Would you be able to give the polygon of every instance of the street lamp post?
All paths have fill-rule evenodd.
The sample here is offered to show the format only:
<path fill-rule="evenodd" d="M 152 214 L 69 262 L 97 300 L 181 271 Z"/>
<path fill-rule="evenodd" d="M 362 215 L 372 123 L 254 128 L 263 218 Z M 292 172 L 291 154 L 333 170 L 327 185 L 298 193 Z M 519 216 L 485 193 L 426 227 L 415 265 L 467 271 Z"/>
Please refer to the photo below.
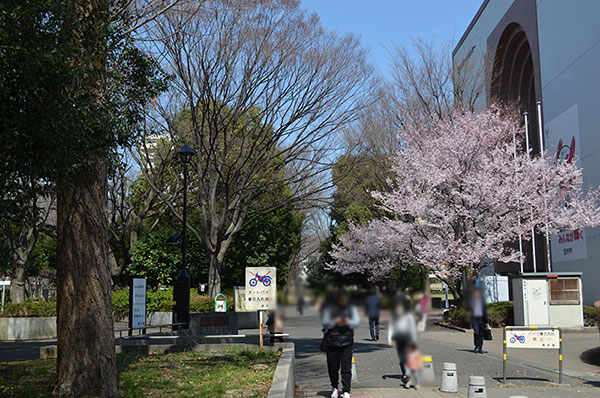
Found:
<path fill-rule="evenodd" d="M 187 220 L 187 201 L 188 179 L 188 165 L 191 159 L 195 154 L 194 150 L 186 144 L 181 147 L 178 153 L 182 160 L 184 165 L 183 210 L 183 227 L 181 240 L 182 260 L 181 270 L 177 276 L 174 283 L 173 298 L 175 302 L 175 306 L 173 318 L 173 323 L 185 323 L 184 328 L 189 329 L 190 311 L 190 291 L 191 279 L 186 267 L 186 252 Z M 177 325 L 172 328 L 175 330 L 179 328 Z"/>

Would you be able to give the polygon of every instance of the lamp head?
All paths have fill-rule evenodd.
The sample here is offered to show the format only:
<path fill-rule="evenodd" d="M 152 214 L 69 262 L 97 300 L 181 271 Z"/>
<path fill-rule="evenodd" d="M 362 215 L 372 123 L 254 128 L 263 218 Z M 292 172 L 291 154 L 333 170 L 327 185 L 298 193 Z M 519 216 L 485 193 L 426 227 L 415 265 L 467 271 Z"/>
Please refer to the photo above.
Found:
<path fill-rule="evenodd" d="M 194 156 L 196 152 L 189 146 L 185 143 L 180 149 L 178 152 L 179 155 L 185 164 L 189 163 L 190 159 Z"/>

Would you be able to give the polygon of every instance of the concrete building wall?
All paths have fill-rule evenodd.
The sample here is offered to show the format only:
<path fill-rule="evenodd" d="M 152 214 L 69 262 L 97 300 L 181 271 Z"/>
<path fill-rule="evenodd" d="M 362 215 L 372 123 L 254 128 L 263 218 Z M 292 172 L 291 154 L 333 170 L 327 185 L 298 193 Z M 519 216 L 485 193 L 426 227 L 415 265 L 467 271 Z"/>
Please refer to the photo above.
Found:
<path fill-rule="evenodd" d="M 487 42 L 488 38 L 496 26 L 498 22 L 512 5 L 513 0 L 490 0 L 479 12 L 473 21 L 466 35 L 462 38 L 453 55 L 455 65 L 469 55 L 475 63 L 476 61 L 475 70 L 484 72 L 478 74 L 478 79 L 485 79 L 485 71 L 490 65 L 491 61 L 488 61 L 487 54 Z M 480 109 L 485 109 L 487 99 L 484 95 L 478 99 L 477 106 Z"/>
<path fill-rule="evenodd" d="M 600 71 L 600 1 L 592 0 L 565 1 L 561 0 L 537 0 L 538 33 L 545 141 L 548 153 L 552 155 L 556 153 L 557 138 L 561 137 L 564 143 L 569 143 L 574 136 L 576 140 L 575 151 L 579 165 L 584 169 L 584 183 L 588 186 L 600 186 L 600 113 L 599 109 Z M 553 271 L 583 271 L 583 288 L 584 302 L 589 305 L 600 297 L 600 228 L 583 230 L 584 240 L 579 244 L 574 245 L 569 255 L 563 255 L 563 251 L 557 251 L 556 236 L 553 240 Z"/>

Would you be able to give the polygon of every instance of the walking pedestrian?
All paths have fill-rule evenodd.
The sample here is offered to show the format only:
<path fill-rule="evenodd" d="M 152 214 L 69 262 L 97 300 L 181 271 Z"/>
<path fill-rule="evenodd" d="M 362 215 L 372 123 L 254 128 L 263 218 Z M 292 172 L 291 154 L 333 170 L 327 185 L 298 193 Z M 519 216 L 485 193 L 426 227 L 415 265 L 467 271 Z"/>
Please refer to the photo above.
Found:
<path fill-rule="evenodd" d="M 305 305 L 305 301 L 303 296 L 301 295 L 300 294 L 297 300 L 297 310 L 300 316 L 301 315 L 302 317 Z"/>
<path fill-rule="evenodd" d="M 400 293 L 394 299 L 392 318 L 389 325 L 388 332 L 388 344 L 391 348 L 395 343 L 397 351 L 401 373 L 402 383 L 406 384 L 408 380 L 406 369 L 406 363 L 407 345 L 412 344 L 417 345 L 417 329 L 415 317 L 411 312 L 410 303 L 406 296 Z"/>
<path fill-rule="evenodd" d="M 365 305 L 365 311 L 369 320 L 369 326 L 371 338 L 374 341 L 378 341 L 380 328 L 379 324 L 380 312 L 381 301 L 378 288 L 376 286 L 370 295 L 366 298 Z"/>
<path fill-rule="evenodd" d="M 341 370 L 343 398 L 350 398 L 352 371 L 352 361 L 354 337 L 354 330 L 358 325 L 360 321 L 358 310 L 354 306 L 349 303 L 349 299 L 347 293 L 342 288 L 334 301 L 329 301 L 324 307 L 322 313 L 322 322 L 324 330 L 326 330 L 323 343 L 327 358 L 328 372 L 332 388 L 331 398 L 338 398 L 340 394 L 338 389 L 339 385 L 339 374 Z"/>
<path fill-rule="evenodd" d="M 471 321 L 474 335 L 474 348 L 473 352 L 483 354 L 483 349 L 482 351 L 485 329 L 487 327 L 488 321 L 487 307 L 481 291 L 475 287 L 471 295 L 470 302 L 470 308 L 472 315 Z"/>

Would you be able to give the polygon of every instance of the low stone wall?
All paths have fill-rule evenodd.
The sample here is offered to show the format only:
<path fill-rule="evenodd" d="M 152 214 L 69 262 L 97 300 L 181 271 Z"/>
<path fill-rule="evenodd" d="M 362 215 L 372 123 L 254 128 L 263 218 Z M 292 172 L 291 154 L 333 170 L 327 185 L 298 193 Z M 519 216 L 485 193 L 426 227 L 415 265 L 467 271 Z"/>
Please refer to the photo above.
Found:
<path fill-rule="evenodd" d="M 170 324 L 172 323 L 173 313 L 171 312 L 150 312 L 147 316 L 147 325 L 152 326 Z"/>
<path fill-rule="evenodd" d="M 238 323 L 238 329 L 259 329 L 259 321 L 258 312 L 236 312 Z"/>
<path fill-rule="evenodd" d="M 190 322 L 189 326 L 190 334 L 195 335 L 234 335 L 238 334 L 238 330 L 237 317 L 235 312 L 217 313 L 219 312 L 207 312 L 203 313 L 190 313 Z"/>
<path fill-rule="evenodd" d="M 295 392 L 295 374 L 294 370 L 295 362 L 295 347 L 293 343 L 284 343 L 281 356 L 276 369 L 275 372 L 271 387 L 268 394 L 268 398 L 294 398 Z"/>
<path fill-rule="evenodd" d="M 227 312 L 227 317 L 231 316 L 235 316 L 237 319 L 237 329 L 256 329 L 259 327 L 258 316 L 258 312 Z M 172 312 L 152 312 L 147 315 L 147 325 L 161 325 L 168 324 L 172 323 Z M 193 312 L 190 316 L 194 316 Z"/>
<path fill-rule="evenodd" d="M 15 317 L 13 318 L 0 318 L 0 340 L 5 341 L 38 340 L 51 339 L 56 337 L 57 332 L 56 317 Z"/>

